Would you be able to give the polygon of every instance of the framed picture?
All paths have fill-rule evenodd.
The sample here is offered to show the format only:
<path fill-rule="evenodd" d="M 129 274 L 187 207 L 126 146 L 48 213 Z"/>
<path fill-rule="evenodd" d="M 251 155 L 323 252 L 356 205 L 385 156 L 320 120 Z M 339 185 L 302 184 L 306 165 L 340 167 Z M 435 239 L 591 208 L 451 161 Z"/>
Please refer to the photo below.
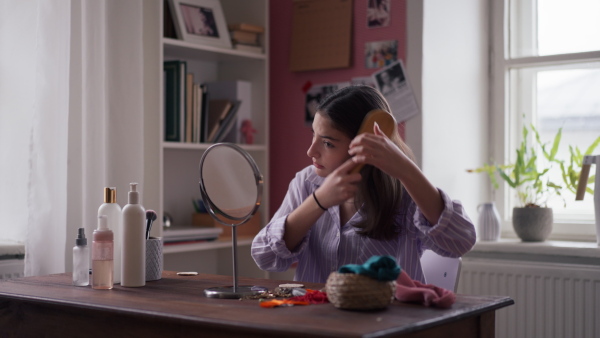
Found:
<path fill-rule="evenodd" d="M 227 26 L 219 0 L 169 0 L 169 6 L 175 22 L 175 28 L 179 39 L 188 42 L 209 45 L 218 47 L 231 48 L 232 46 Z"/>

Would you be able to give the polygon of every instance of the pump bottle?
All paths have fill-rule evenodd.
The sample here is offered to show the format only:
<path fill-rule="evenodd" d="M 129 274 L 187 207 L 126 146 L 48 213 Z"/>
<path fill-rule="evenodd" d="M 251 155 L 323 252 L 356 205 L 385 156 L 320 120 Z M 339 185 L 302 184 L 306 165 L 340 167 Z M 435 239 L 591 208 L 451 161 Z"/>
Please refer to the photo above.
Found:
<path fill-rule="evenodd" d="M 73 285 L 78 286 L 85 286 L 89 285 L 89 281 L 90 251 L 87 245 L 87 240 L 85 236 L 85 228 L 78 228 L 78 235 L 76 239 L 76 244 L 73 248 Z"/>
<path fill-rule="evenodd" d="M 113 233 L 107 226 L 107 215 L 98 216 L 98 228 L 93 233 L 92 258 L 92 289 L 113 289 L 113 252 L 114 248 L 113 237 Z"/>
<path fill-rule="evenodd" d="M 122 213 L 123 236 L 122 241 L 122 249 L 121 286 L 128 287 L 140 287 L 145 285 L 145 275 L 146 243 L 145 232 L 145 210 L 139 202 L 139 193 L 137 190 L 137 183 L 130 183 L 130 190 L 128 194 L 128 204 L 124 206 Z"/>
<path fill-rule="evenodd" d="M 121 255 L 122 228 L 121 224 L 122 220 L 122 211 L 120 206 L 116 200 L 116 188 L 112 187 L 104 187 L 104 203 L 98 208 L 98 216 L 103 215 L 107 215 L 107 220 L 108 228 L 113 231 L 114 241 L 114 260 L 113 283 L 116 284 L 120 283 L 121 275 L 121 264 L 122 260 Z"/>

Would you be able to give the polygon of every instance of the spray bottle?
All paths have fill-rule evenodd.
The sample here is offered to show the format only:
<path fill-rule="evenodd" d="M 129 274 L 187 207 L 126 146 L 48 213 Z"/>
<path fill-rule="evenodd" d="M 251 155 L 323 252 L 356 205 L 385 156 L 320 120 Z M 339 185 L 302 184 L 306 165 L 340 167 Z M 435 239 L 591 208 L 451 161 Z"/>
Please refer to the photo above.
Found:
<path fill-rule="evenodd" d="M 87 240 L 85 236 L 85 228 L 78 228 L 78 235 L 76 239 L 76 244 L 73 248 L 73 285 L 78 286 L 85 286 L 89 285 L 89 279 L 90 253 L 89 248 L 87 245 Z"/>

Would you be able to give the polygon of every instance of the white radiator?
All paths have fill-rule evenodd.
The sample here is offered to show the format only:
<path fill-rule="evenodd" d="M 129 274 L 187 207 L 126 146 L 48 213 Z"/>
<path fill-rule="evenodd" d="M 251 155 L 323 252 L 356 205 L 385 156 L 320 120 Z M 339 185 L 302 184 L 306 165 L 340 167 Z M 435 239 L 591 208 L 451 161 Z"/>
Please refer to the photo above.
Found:
<path fill-rule="evenodd" d="M 5 279 L 16 278 L 24 276 L 24 259 L 10 259 L 8 260 L 0 260 L 0 279 Z"/>
<path fill-rule="evenodd" d="M 468 258 L 464 258 L 459 283 L 458 293 L 477 295 L 506 295 L 514 299 L 515 305 L 498 310 L 496 314 L 496 337 L 503 338 L 523 337 L 564 338 L 573 337 L 582 338 L 600 337 L 600 266 L 510 261 Z"/>

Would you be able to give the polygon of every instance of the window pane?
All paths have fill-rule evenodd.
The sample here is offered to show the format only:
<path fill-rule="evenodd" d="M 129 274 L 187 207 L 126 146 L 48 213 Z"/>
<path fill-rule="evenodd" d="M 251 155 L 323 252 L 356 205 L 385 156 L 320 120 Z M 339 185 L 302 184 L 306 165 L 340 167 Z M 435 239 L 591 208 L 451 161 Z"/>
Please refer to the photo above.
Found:
<path fill-rule="evenodd" d="M 538 30 L 539 55 L 546 55 L 574 53 L 600 50 L 600 0 L 538 0 Z"/>
<path fill-rule="evenodd" d="M 537 125 L 543 143 L 551 143 L 559 128 L 563 127 L 561 146 L 556 157 L 567 160 L 570 158 L 569 146 L 578 147 L 583 153 L 600 134 L 600 64 L 596 63 L 582 66 L 578 68 L 551 70 L 540 70 L 537 74 L 537 115 L 534 121 Z M 561 198 L 554 198 L 549 202 L 549 206 L 554 208 L 556 219 L 567 218 L 575 220 L 593 219 L 593 196 L 586 194 L 584 201 L 575 201 L 574 194 L 564 191 L 564 197 L 567 203 L 567 209 L 563 207 L 564 203 Z M 555 171 L 552 177 L 554 182 L 563 183 L 559 171 Z M 600 154 L 600 146 L 593 154 Z"/>
<path fill-rule="evenodd" d="M 510 57 L 521 57 L 550 55 L 585 52 L 600 50 L 600 0 L 511 0 L 510 5 Z"/>

